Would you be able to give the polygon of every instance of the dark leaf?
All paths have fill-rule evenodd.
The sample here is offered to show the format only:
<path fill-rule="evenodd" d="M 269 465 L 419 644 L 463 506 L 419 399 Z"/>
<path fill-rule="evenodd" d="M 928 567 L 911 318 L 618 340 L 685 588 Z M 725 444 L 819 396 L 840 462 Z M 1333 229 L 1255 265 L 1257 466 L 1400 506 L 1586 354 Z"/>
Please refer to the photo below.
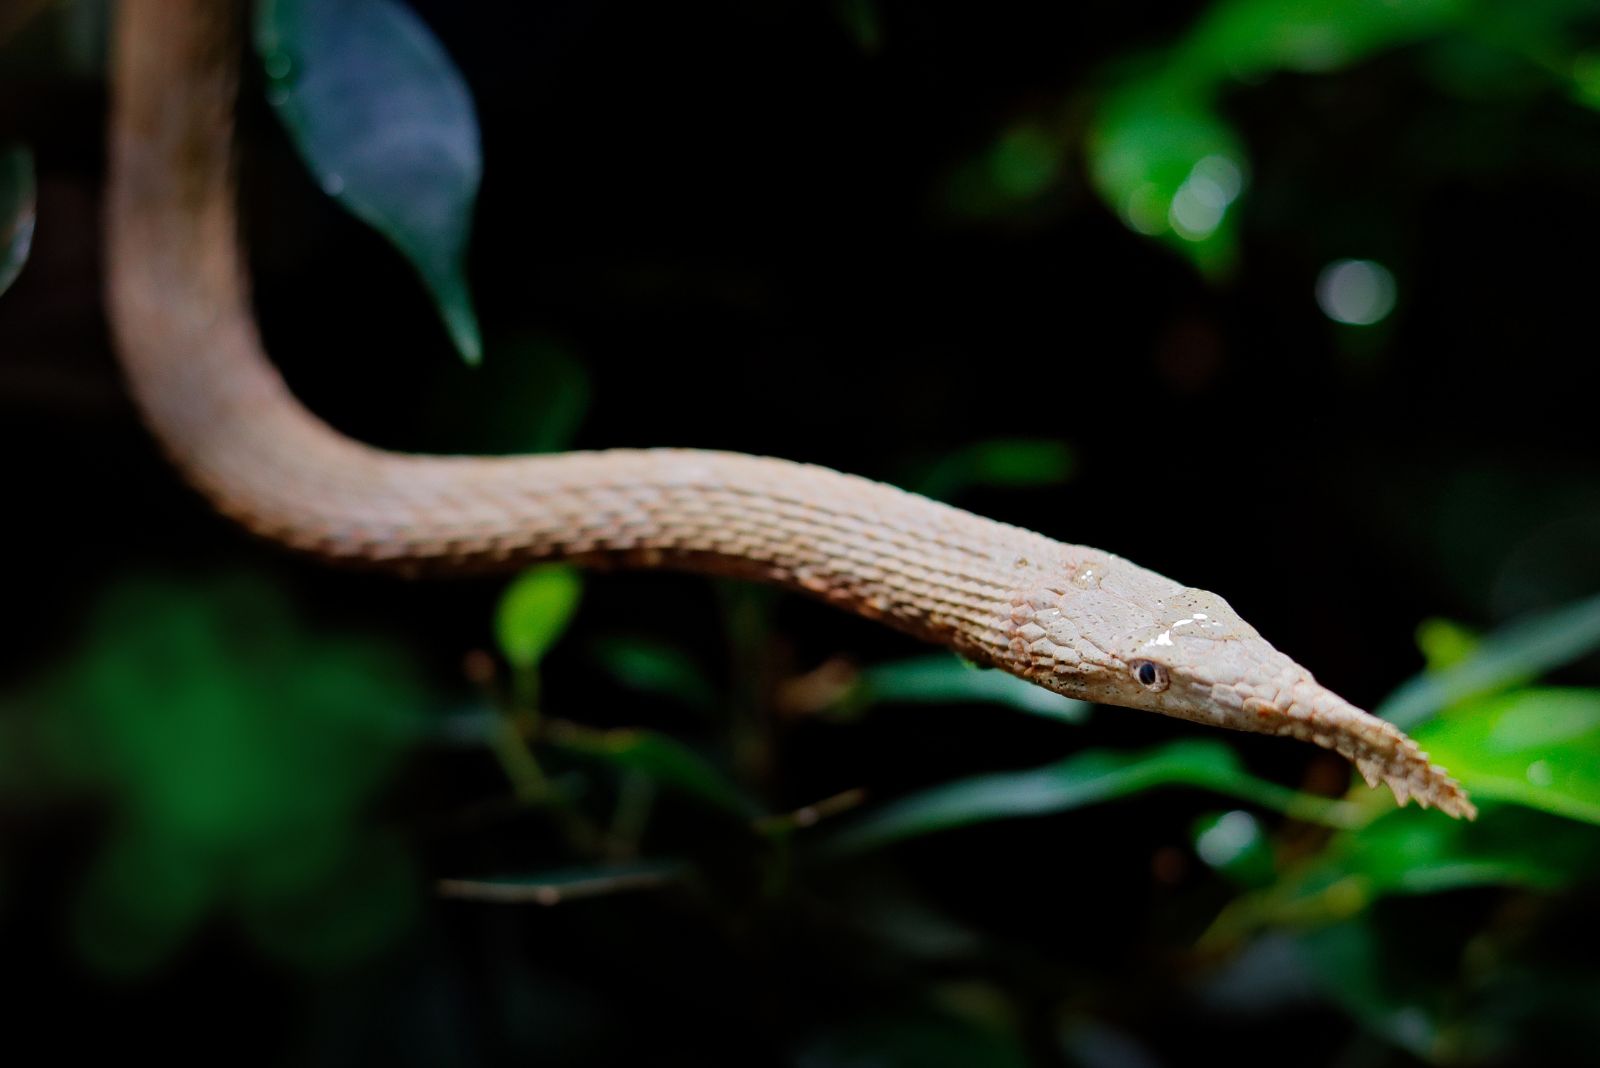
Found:
<path fill-rule="evenodd" d="M 35 225 L 36 199 L 33 159 L 27 147 L 16 146 L 0 151 L 0 293 L 4 293 L 18 276 L 29 254 Z"/>
<path fill-rule="evenodd" d="M 438 41 L 411 11 L 393 0 L 263 0 L 258 9 L 255 39 L 269 82 L 268 96 L 313 174 L 327 193 L 390 240 L 413 263 L 433 295 L 457 349 L 468 362 L 478 362 L 483 347 L 465 276 L 465 255 L 481 173 L 481 150 L 473 103 L 465 82 Z"/>
<path fill-rule="evenodd" d="M 842 853 L 858 852 L 916 836 L 992 820 L 1059 813 L 1161 786 L 1188 785 L 1247 800 L 1306 820 L 1339 826 L 1353 821 L 1354 814 L 1346 803 L 1309 796 L 1247 774 L 1232 751 L 1223 742 L 1183 740 L 1135 754 L 1093 749 L 1041 769 L 985 775 L 942 785 L 892 803 L 855 822 L 828 842 L 829 850 Z"/>

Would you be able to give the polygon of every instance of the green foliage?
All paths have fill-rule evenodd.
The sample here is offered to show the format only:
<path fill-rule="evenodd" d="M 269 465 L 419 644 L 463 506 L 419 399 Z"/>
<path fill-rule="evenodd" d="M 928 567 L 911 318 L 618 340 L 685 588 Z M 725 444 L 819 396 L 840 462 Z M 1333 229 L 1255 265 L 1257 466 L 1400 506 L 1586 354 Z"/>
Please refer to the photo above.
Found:
<path fill-rule="evenodd" d="M 465 275 L 465 258 L 482 168 L 478 129 L 471 97 L 464 79 L 423 22 L 395 0 L 263 0 L 257 11 L 255 39 L 269 83 L 268 96 L 323 190 L 391 241 L 413 264 L 430 290 L 457 349 L 470 364 L 480 360 L 482 343 Z"/>
<path fill-rule="evenodd" d="M 35 186 L 32 155 L 25 146 L 12 146 L 0 150 L 0 294 L 4 293 L 16 279 L 29 255 L 35 223 Z"/>
<path fill-rule="evenodd" d="M 660 733 L 638 729 L 617 729 L 600 732 L 567 728 L 552 733 L 551 742 L 556 749 L 603 761 L 620 771 L 637 773 L 740 818 L 750 819 L 759 814 L 760 807 L 746 796 L 712 765 L 687 745 Z"/>
<path fill-rule="evenodd" d="M 1193 786 L 1250 801 L 1307 820 L 1338 826 L 1350 822 L 1354 816 L 1344 804 L 1304 795 L 1247 774 L 1240 765 L 1236 754 L 1222 742 L 1182 740 L 1134 754 L 1091 749 L 1053 765 L 1033 770 L 984 775 L 939 786 L 889 804 L 840 831 L 828 844 L 837 853 L 857 852 L 918 836 L 992 820 L 1059 813 L 1163 786 Z"/>
<path fill-rule="evenodd" d="M 1236 228 L 1229 212 L 1248 179 L 1244 150 L 1232 128 L 1212 109 L 1208 87 L 1194 84 L 1185 71 L 1174 74 L 1134 78 L 1108 93 L 1099 111 L 1088 143 L 1091 176 L 1101 197 L 1134 231 L 1161 238 L 1186 254 L 1203 270 L 1217 274 L 1231 267 L 1236 253 Z"/>
<path fill-rule="evenodd" d="M 1443 655 L 1455 662 L 1439 665 L 1443 670 L 1425 672 L 1401 685 L 1375 711 L 1405 729 L 1414 728 L 1451 704 L 1513 686 L 1600 649 L 1600 595 L 1521 620 L 1478 644 L 1470 655 L 1460 656 L 1460 638 L 1451 643 L 1457 648 Z M 1436 627 L 1419 635 L 1426 654 L 1432 644 L 1434 657 L 1444 651 L 1437 648 L 1439 633 Z"/>
<path fill-rule="evenodd" d="M 836 19 L 863 53 L 876 53 L 881 47 L 883 38 L 882 19 L 876 0 L 834 0 L 833 6 Z"/>
<path fill-rule="evenodd" d="M 1083 139 L 1088 175 L 1099 198 L 1132 230 L 1164 242 L 1213 278 L 1230 272 L 1237 255 L 1239 205 L 1251 175 L 1249 152 L 1227 113 L 1228 98 L 1283 74 L 1320 74 L 1345 68 L 1386 50 L 1427 43 L 1435 79 L 1468 96 L 1523 92 L 1528 80 L 1561 85 L 1576 103 L 1600 107 L 1600 65 L 1578 45 L 1582 35 L 1575 32 L 1593 8 L 1571 0 L 1505 5 L 1443 0 L 1222 0 L 1205 8 L 1180 37 L 1164 47 L 1118 59 L 1107 71 Z M 1013 122 L 982 155 L 956 173 L 951 183 L 952 206 L 962 214 L 984 217 L 1013 213 L 1063 184 L 1064 162 L 1078 134 L 1076 119 L 1045 112 Z"/>
<path fill-rule="evenodd" d="M 1592 823 L 1600 823 L 1600 689 L 1526 688 L 1496 697 L 1477 700 L 1451 709 L 1421 728 L 1415 736 L 1433 759 L 1448 768 L 1479 797 L 1515 803 Z"/>
<path fill-rule="evenodd" d="M 581 578 L 575 569 L 561 565 L 543 565 L 527 570 L 511 583 L 501 597 L 495 619 L 495 634 L 502 653 L 514 667 L 526 671 L 535 668 L 566 629 L 577 607 L 582 591 Z"/>
<path fill-rule="evenodd" d="M 1019 488 L 1055 485 L 1067 481 L 1073 473 L 1074 456 L 1069 446 L 1058 439 L 987 439 L 963 448 L 948 451 L 908 479 L 908 485 L 922 494 L 939 499 L 949 499 L 967 490 L 980 487 Z"/>
<path fill-rule="evenodd" d="M 884 703 L 910 703 L 915 704 L 969 702 L 996 704 L 1041 717 L 1076 724 L 1085 720 L 1090 706 L 1086 703 L 1056 694 L 1001 671 L 980 669 L 949 654 L 934 654 L 875 666 L 863 671 L 850 700 L 863 704 Z"/>
<path fill-rule="evenodd" d="M 145 970 L 167 957 L 209 914 L 230 913 L 271 952 L 308 966 L 336 965 L 367 955 L 405 929 L 415 885 L 404 848 L 370 829 L 361 811 L 419 733 L 425 696 L 404 657 L 378 643 L 305 631 L 281 597 L 256 582 L 235 579 L 204 590 L 149 581 L 128 583 L 108 594 L 79 652 L 70 660 L 41 703 L 48 711 L 38 725 L 47 770 L 36 773 L 65 789 L 88 790 L 107 798 L 117 816 L 109 839 L 90 872 L 77 911 L 78 945 L 99 968 L 120 973 Z"/>
<path fill-rule="evenodd" d="M 1268 1014 L 1282 987 L 1348 1014 L 1368 1036 L 1330 1062 L 1521 1063 L 1518 1035 L 1591 1031 L 1600 986 L 1582 950 L 1562 947 L 1600 877 L 1600 691 L 1576 686 L 1600 640 L 1600 599 L 1584 600 L 1483 636 L 1445 619 L 1417 629 L 1426 669 L 1379 706 L 1469 787 L 1483 814 L 1468 825 L 1358 785 L 1344 798 L 1317 797 L 1246 772 L 1234 737 L 1119 749 L 1002 715 L 927 715 L 927 706 L 982 703 L 1076 725 L 1088 706 L 944 655 L 795 674 L 827 639 L 788 641 L 760 593 L 725 598 L 726 659 L 711 671 L 665 630 L 596 634 L 574 625 L 582 587 L 572 571 L 533 570 L 508 586 L 492 622 L 497 658 L 473 653 L 447 747 L 417 753 L 425 693 L 397 652 L 306 626 L 279 598 L 256 587 L 133 586 L 109 598 L 99 623 L 47 689 L 0 709 L 0 790 L 9 808 L 97 797 L 104 822 L 68 906 L 77 947 L 102 972 L 133 975 L 172 959 L 205 925 L 224 923 L 277 962 L 322 971 L 369 959 L 406 930 L 417 908 L 413 848 L 370 815 L 398 760 L 416 754 L 423 782 L 396 805 L 416 826 L 445 896 L 537 906 L 596 899 L 555 913 L 445 903 L 452 959 L 420 1018 L 451 1000 L 461 947 L 488 947 L 469 978 L 510 1032 L 557 1031 L 574 1005 L 614 1033 L 617 1004 L 663 1006 L 640 1040 L 676 1053 L 663 1020 L 700 1017 L 770 961 L 791 977 L 760 1004 L 800 1003 L 768 1041 L 795 1064 L 1143 1063 L 1134 1033 L 1221 972 L 1268 955 L 1247 1007 Z M 1080 327 L 1076 262 L 1116 247 L 1084 240 L 1078 173 L 1123 222 L 1217 276 L 1236 261 L 1247 208 L 1258 231 L 1293 224 L 1281 171 L 1254 173 L 1249 150 L 1274 133 L 1313 143 L 1325 130 L 1234 125 L 1319 84 L 1349 102 L 1322 74 L 1407 46 L 1406 72 L 1518 117 L 1538 94 L 1600 108 L 1600 60 L 1571 28 L 1594 13 L 1587 0 L 1487 4 L 1442 0 L 1222 0 L 1201 9 L 1165 47 L 1114 58 L 1087 88 L 1017 115 L 1014 95 L 953 184 L 969 216 L 1051 220 L 1046 284 L 1064 298 L 1059 338 Z M 463 81 L 425 28 L 390 0 L 265 0 L 256 27 L 271 98 L 313 175 L 413 261 L 467 359 L 480 347 L 463 268 L 478 179 L 477 122 Z M 546 452 L 569 446 L 589 401 L 589 376 L 567 352 L 512 325 L 493 342 L 494 365 L 434 397 L 450 449 Z M 1080 453 L 1057 439 L 992 439 L 948 450 L 901 481 L 932 496 L 1057 486 L 1076 475 Z M 1217 325 L 1185 290 L 1186 311 L 1149 317 L 1161 355 L 1131 389 L 1096 381 L 1133 435 L 1165 424 L 1173 330 Z M 872 0 L 838 0 L 830 32 L 848 34 L 869 64 L 901 70 L 919 27 Z M 1057 858 L 985 829 L 989 821 L 1063 815 L 1084 873 L 1028 905 L 1031 875 Z M 32 163 L 21 149 L 0 156 L 0 291 L 21 267 L 32 223 Z M 895 797 L 884 782 L 928 782 L 927 767 L 1010 766 L 1014 735 L 1060 745 L 1045 766 L 958 779 Z M 540 675 L 568 631 L 625 695 L 562 671 L 546 689 Z M 1233 385 L 1282 383 L 1219 326 Z M 1555 559 L 1540 596 L 1586 583 L 1582 551 L 1533 553 Z M 1475 194 L 1482 176 L 1423 128 L 1417 145 Z M 1305 790 L 1328 791 L 1333 758 L 1284 743 L 1272 752 L 1307 763 Z M 605 286 L 661 254 L 651 240 L 593 267 Z M 1163 493 L 1130 494 L 1116 506 L 1140 522 L 1168 513 Z M 1504 250 L 1491 219 L 1464 216 L 1450 225 L 1483 232 L 1484 262 Z M 1514 185 L 1553 162 L 1532 151 L 1492 179 Z M 1456 527 L 1420 549 L 1461 556 L 1477 535 Z M 1111 894 L 1142 902 L 1115 913 L 1153 921 L 1106 934 Z M 1281 436 L 1269 420 L 1237 449 L 1240 462 Z M 1129 487 L 1160 489 L 1164 471 L 1128 464 Z M 483 1060 L 533 1061 L 488 1037 Z M 1085 464 L 1111 456 L 1075 425 Z M 1112 803 L 1175 785 L 1158 807 Z M 665 884 L 676 891 L 608 903 L 605 896 Z M 965 827 L 914 852 L 883 847 Z M 6 889 L 34 878 L 6 854 Z M 583 117 L 594 137 L 616 132 L 598 111 Z M 563 330 L 589 313 L 562 296 Z M 1185 443 L 1175 453 L 1208 463 L 1221 454 Z M 1402 187 L 1414 176 L 1398 165 L 1373 173 Z M 825 713 L 917 705 L 870 718 Z M 593 1064 L 590 1048 L 542 1060 Z M 1535 681 L 1572 664 L 1560 687 Z M 1130 719 L 1107 731 L 1161 730 Z M 686 709 L 698 736 L 679 740 Z"/>
<path fill-rule="evenodd" d="M 682 651 L 665 642 L 639 637 L 611 637 L 594 642 L 592 650 L 594 656 L 614 679 L 639 692 L 671 698 L 691 708 L 705 712 L 710 712 L 719 700 L 715 689 L 698 665 Z"/>
<path fill-rule="evenodd" d="M 1398 4 L 1372 0 L 1225 0 L 1208 8 L 1183 38 L 1167 49 L 1125 65 L 1109 85 L 1096 116 L 1088 145 L 1090 169 L 1099 196 L 1135 231 L 1160 238 L 1212 275 L 1230 270 L 1236 253 L 1237 229 L 1231 206 L 1243 191 L 1250 168 L 1241 141 L 1218 107 L 1228 86 L 1254 82 L 1278 71 L 1327 71 L 1450 25 L 1462 8 L 1455 0 L 1413 0 Z"/>

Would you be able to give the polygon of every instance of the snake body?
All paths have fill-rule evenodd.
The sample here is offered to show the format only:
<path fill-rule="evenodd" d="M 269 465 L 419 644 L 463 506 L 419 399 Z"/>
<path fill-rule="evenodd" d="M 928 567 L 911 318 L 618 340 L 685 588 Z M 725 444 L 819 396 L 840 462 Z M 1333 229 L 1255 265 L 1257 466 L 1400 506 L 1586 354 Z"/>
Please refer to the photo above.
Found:
<path fill-rule="evenodd" d="M 239 5 L 198 0 L 138 0 L 120 6 L 114 56 L 108 211 L 109 305 L 121 360 L 142 413 L 171 459 L 217 508 L 262 536 L 332 561 L 432 572 L 511 568 L 541 560 L 687 569 L 774 583 L 804 592 L 1070 696 L 1149 710 L 1223 727 L 1290 736 L 1335 750 L 1354 762 L 1368 780 L 1459 817 L 1476 813 L 1463 791 L 1399 730 L 1345 702 L 1268 643 L 1217 595 L 1192 589 L 1101 550 L 1066 544 L 859 477 L 777 459 L 695 450 L 618 450 L 531 457 L 422 456 L 378 450 L 341 435 L 298 404 L 262 350 L 236 232 L 232 124 L 241 43 Z"/>

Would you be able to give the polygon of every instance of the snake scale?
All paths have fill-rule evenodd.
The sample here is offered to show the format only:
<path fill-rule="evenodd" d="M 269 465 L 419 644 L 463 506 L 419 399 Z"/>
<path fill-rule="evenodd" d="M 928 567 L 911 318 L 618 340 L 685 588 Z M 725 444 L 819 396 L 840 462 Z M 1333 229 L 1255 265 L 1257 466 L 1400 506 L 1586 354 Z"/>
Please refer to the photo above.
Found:
<path fill-rule="evenodd" d="M 428 573 L 509 568 L 543 560 L 682 569 L 741 577 L 796 589 L 1071 697 L 1143 709 L 1217 726 L 1298 738 L 1341 753 L 1375 784 L 1458 817 L 1476 814 L 1464 792 L 1398 729 L 1344 701 L 1267 642 L 1218 596 L 1182 585 L 1104 551 L 1060 542 L 862 478 L 777 459 L 694 450 L 617 450 L 528 457 L 422 456 L 378 450 L 341 435 L 299 405 L 265 356 L 255 322 L 237 229 L 232 129 L 242 44 L 241 5 L 203 0 L 142 0 L 120 4 L 115 41 L 107 222 L 109 307 L 118 349 L 141 412 L 171 459 L 216 508 L 262 536 L 328 560 Z"/>

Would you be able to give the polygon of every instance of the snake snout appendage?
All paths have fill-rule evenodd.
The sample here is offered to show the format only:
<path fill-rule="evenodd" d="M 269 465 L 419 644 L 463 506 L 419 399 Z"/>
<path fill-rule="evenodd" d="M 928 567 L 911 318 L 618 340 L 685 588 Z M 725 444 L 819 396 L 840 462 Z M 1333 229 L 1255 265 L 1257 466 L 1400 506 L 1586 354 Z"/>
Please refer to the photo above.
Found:
<path fill-rule="evenodd" d="M 1387 784 L 1401 806 L 1413 798 L 1423 808 L 1434 807 L 1455 818 L 1476 819 L 1477 811 L 1464 790 L 1441 766 L 1432 764 L 1416 742 L 1390 723 L 1364 712 L 1355 711 L 1357 718 L 1345 725 L 1332 748 L 1353 762 L 1370 787 Z"/>

